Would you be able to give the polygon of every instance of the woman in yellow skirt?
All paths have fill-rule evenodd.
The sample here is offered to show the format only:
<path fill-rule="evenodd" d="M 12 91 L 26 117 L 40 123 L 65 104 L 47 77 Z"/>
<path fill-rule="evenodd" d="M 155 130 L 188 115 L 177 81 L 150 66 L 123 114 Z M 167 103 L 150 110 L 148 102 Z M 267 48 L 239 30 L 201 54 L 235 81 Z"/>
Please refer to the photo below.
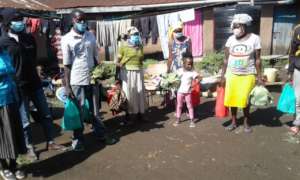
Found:
<path fill-rule="evenodd" d="M 261 62 L 260 57 L 261 47 L 260 38 L 258 35 L 249 32 L 249 26 L 251 25 L 252 19 L 248 14 L 236 14 L 233 19 L 231 27 L 233 31 L 233 35 L 229 37 L 226 43 L 225 48 L 225 58 L 223 67 L 222 72 L 221 85 L 225 87 L 225 96 L 224 105 L 231 109 L 232 120 L 231 124 L 226 129 L 230 131 L 234 130 L 237 126 L 236 119 L 237 121 L 237 109 L 239 108 L 243 109 L 244 115 L 244 131 L 248 133 L 252 132 L 249 123 L 249 119 L 250 117 L 248 100 L 251 91 L 254 87 L 257 81 L 258 83 L 262 83 L 261 72 Z"/>

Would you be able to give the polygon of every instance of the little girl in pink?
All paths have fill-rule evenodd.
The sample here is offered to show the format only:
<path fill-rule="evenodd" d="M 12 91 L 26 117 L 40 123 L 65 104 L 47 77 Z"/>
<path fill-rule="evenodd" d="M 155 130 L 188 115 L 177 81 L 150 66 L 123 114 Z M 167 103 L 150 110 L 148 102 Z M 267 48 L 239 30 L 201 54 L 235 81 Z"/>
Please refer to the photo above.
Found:
<path fill-rule="evenodd" d="M 181 79 L 180 87 L 179 88 L 177 92 L 177 99 L 176 116 L 177 120 L 173 123 L 174 127 L 179 125 L 182 112 L 182 108 L 185 100 L 188 109 L 190 120 L 191 118 L 190 126 L 188 126 L 192 128 L 195 127 L 194 118 L 194 109 L 192 103 L 192 98 L 191 94 L 192 86 L 192 81 L 196 79 L 199 83 L 200 78 L 199 74 L 195 71 L 194 72 L 193 62 L 193 58 L 191 54 L 189 53 L 185 53 L 187 54 L 183 54 L 183 68 L 179 69 L 177 72 Z"/>

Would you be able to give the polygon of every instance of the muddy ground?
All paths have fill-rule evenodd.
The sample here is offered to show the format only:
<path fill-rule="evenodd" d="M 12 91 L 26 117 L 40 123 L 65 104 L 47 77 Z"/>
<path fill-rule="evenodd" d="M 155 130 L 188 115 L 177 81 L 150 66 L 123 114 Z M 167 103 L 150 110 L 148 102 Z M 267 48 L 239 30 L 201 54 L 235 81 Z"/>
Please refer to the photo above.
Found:
<path fill-rule="evenodd" d="M 132 126 L 120 126 L 120 117 L 113 117 L 103 102 L 102 113 L 110 133 L 119 139 L 117 144 L 110 146 L 105 146 L 96 140 L 92 135 L 88 125 L 85 132 L 86 145 L 86 152 L 46 152 L 43 134 L 39 125 L 34 123 L 36 149 L 40 154 L 40 160 L 27 168 L 29 179 L 78 180 L 93 180 L 97 179 L 108 180 L 203 180 L 300 180 L 300 137 L 292 137 L 287 132 L 293 117 L 278 113 L 275 106 L 258 109 L 252 108 L 252 116 L 253 134 L 245 134 L 241 126 L 234 132 L 225 132 L 224 127 L 229 124 L 229 118 L 221 119 L 214 118 L 214 99 L 201 98 L 202 104 L 196 109 L 197 119 L 196 128 L 190 129 L 186 114 L 183 121 L 178 127 L 171 126 L 174 119 L 174 110 L 170 108 L 159 108 L 161 99 L 158 95 L 150 102 L 151 106 L 147 115 L 151 122 L 143 123 L 138 123 Z M 57 142 L 70 145 L 71 132 L 62 132 L 59 126 L 61 110 L 54 109 L 56 117 Z M 281 88 L 272 88 L 273 96 L 278 97 Z"/>

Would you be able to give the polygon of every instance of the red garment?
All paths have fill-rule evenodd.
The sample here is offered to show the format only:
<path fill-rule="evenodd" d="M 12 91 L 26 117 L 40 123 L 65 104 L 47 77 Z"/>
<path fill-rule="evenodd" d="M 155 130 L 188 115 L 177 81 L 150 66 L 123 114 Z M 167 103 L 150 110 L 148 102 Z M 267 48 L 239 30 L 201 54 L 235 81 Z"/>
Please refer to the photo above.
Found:
<path fill-rule="evenodd" d="M 193 21 L 188 22 L 184 24 L 184 30 L 183 30 L 185 35 L 191 38 L 192 46 L 192 52 L 193 56 L 197 57 L 202 55 L 203 53 L 203 29 L 202 18 L 202 14 L 200 10 L 197 10 L 195 13 L 195 20 Z"/>
<path fill-rule="evenodd" d="M 30 29 L 30 33 L 36 33 L 39 29 L 41 24 L 41 20 L 36 18 L 29 18 L 27 21 L 27 25 L 31 27 Z"/>

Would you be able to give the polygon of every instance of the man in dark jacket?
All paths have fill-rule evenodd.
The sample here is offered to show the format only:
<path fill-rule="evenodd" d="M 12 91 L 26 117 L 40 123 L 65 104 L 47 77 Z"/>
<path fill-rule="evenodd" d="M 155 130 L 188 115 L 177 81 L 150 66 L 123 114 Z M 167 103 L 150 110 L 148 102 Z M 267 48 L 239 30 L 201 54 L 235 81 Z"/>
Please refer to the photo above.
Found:
<path fill-rule="evenodd" d="M 24 130 L 26 144 L 29 151 L 32 156 L 36 157 L 33 147 L 32 142 L 32 134 L 30 126 L 29 115 L 29 102 L 32 101 L 38 111 L 39 115 L 47 141 L 47 148 L 50 150 L 61 150 L 65 148 L 60 145 L 55 144 L 53 140 L 54 138 L 54 129 L 51 115 L 42 87 L 41 81 L 37 73 L 35 64 L 36 54 L 36 44 L 34 39 L 31 35 L 24 33 L 25 28 L 25 24 L 23 21 L 23 16 L 17 11 L 13 9 L 6 9 L 2 11 L 3 21 L 3 33 L 0 39 L 0 46 L 5 50 L 7 50 L 11 57 L 16 71 L 16 83 L 18 88 L 18 92 L 20 97 L 20 103 L 19 110 Z"/>

